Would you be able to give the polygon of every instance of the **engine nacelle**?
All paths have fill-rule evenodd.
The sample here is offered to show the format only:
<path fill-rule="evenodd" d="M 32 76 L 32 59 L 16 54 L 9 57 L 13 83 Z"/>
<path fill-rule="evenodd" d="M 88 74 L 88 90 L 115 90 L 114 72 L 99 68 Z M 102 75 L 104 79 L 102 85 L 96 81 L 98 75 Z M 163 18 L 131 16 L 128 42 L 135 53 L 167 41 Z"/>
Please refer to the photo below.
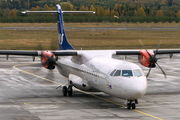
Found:
<path fill-rule="evenodd" d="M 156 66 L 153 62 L 152 66 L 150 60 L 149 62 L 150 56 L 149 55 L 150 54 L 152 57 L 154 54 L 155 53 L 151 50 L 148 51 L 149 53 L 148 55 L 147 51 L 146 50 L 141 50 L 140 52 L 140 56 L 139 54 L 138 59 L 141 65 L 142 65 L 149 68 L 151 64 L 151 68 L 157 67 Z"/>
<path fill-rule="evenodd" d="M 69 79 L 74 86 L 75 87 L 78 89 L 83 90 L 81 91 L 95 92 L 100 92 L 96 90 L 90 86 L 86 83 L 86 80 L 84 80 L 79 77 L 75 75 L 70 74 L 69 77 Z"/>
<path fill-rule="evenodd" d="M 56 60 L 56 56 L 51 52 L 53 51 L 41 51 L 41 62 L 43 66 L 47 69 L 54 69 L 55 68 Z"/>

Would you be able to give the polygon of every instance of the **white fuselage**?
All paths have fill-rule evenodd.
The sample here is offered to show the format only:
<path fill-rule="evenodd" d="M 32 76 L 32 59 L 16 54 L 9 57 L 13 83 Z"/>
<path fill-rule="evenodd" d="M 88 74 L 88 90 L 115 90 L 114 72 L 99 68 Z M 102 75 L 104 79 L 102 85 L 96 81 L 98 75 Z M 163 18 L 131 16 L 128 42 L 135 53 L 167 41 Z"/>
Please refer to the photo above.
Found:
<path fill-rule="evenodd" d="M 139 98 L 145 94 L 146 93 L 147 85 L 147 80 L 145 75 L 140 67 L 133 63 L 119 60 L 115 59 L 112 58 L 112 53 L 107 51 L 82 51 L 84 52 L 78 51 L 79 56 L 67 57 L 62 57 L 58 60 L 57 65 L 58 71 L 64 76 L 68 78 L 72 81 L 73 85 L 77 88 L 86 91 L 100 91 L 125 100 L 135 100 Z"/>

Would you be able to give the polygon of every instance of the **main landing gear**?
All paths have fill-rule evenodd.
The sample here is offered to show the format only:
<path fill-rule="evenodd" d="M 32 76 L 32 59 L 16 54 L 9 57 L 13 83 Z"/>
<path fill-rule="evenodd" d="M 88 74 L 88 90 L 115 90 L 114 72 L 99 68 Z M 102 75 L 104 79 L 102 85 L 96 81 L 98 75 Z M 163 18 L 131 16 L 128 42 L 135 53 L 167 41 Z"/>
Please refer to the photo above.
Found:
<path fill-rule="evenodd" d="M 136 104 L 138 104 L 138 100 L 128 100 L 127 107 L 127 109 L 132 109 L 130 108 L 135 109 L 136 109 Z"/>
<path fill-rule="evenodd" d="M 68 96 L 66 95 L 71 96 L 72 96 L 73 90 L 72 89 L 72 85 L 67 86 L 69 87 L 63 86 L 62 90 L 63 96 Z"/>

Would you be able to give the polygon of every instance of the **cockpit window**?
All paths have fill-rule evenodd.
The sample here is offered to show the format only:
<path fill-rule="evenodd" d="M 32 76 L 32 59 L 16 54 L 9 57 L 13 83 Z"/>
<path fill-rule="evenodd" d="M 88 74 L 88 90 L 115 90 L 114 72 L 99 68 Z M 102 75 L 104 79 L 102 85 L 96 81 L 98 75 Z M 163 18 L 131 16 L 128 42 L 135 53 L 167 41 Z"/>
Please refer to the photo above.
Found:
<path fill-rule="evenodd" d="M 116 70 L 117 69 L 113 70 L 110 74 L 112 77 L 115 71 L 116 71 Z"/>
<path fill-rule="evenodd" d="M 132 71 L 133 70 L 122 70 L 122 76 L 129 77 L 129 76 L 133 76 Z"/>
<path fill-rule="evenodd" d="M 121 70 L 117 70 L 114 75 L 115 76 L 120 76 L 121 74 Z"/>
<path fill-rule="evenodd" d="M 135 76 L 139 76 L 137 77 L 142 76 L 142 74 L 140 70 L 138 68 L 137 70 L 133 70 L 134 77 Z"/>

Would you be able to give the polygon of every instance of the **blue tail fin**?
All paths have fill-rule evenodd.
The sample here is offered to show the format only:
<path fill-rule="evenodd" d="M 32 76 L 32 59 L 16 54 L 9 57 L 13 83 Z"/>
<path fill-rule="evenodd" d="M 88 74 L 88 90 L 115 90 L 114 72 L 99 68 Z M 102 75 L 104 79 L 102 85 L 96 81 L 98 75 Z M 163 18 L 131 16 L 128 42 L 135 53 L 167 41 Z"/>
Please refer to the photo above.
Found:
<path fill-rule="evenodd" d="M 69 43 L 67 39 L 63 23 L 63 14 L 65 13 L 69 14 L 67 13 L 96 13 L 93 11 L 62 11 L 62 10 L 59 4 L 57 4 L 56 7 L 57 11 L 24 11 L 21 13 L 52 13 L 50 14 L 55 13 L 57 13 L 57 25 L 58 29 L 59 45 L 59 50 L 74 50 L 74 49 Z"/>
<path fill-rule="evenodd" d="M 58 30 L 59 44 L 59 50 L 74 50 L 74 49 L 69 43 L 67 39 L 63 23 L 63 15 L 60 5 L 56 5 L 57 11 L 58 11 L 57 16 L 57 26 Z"/>

